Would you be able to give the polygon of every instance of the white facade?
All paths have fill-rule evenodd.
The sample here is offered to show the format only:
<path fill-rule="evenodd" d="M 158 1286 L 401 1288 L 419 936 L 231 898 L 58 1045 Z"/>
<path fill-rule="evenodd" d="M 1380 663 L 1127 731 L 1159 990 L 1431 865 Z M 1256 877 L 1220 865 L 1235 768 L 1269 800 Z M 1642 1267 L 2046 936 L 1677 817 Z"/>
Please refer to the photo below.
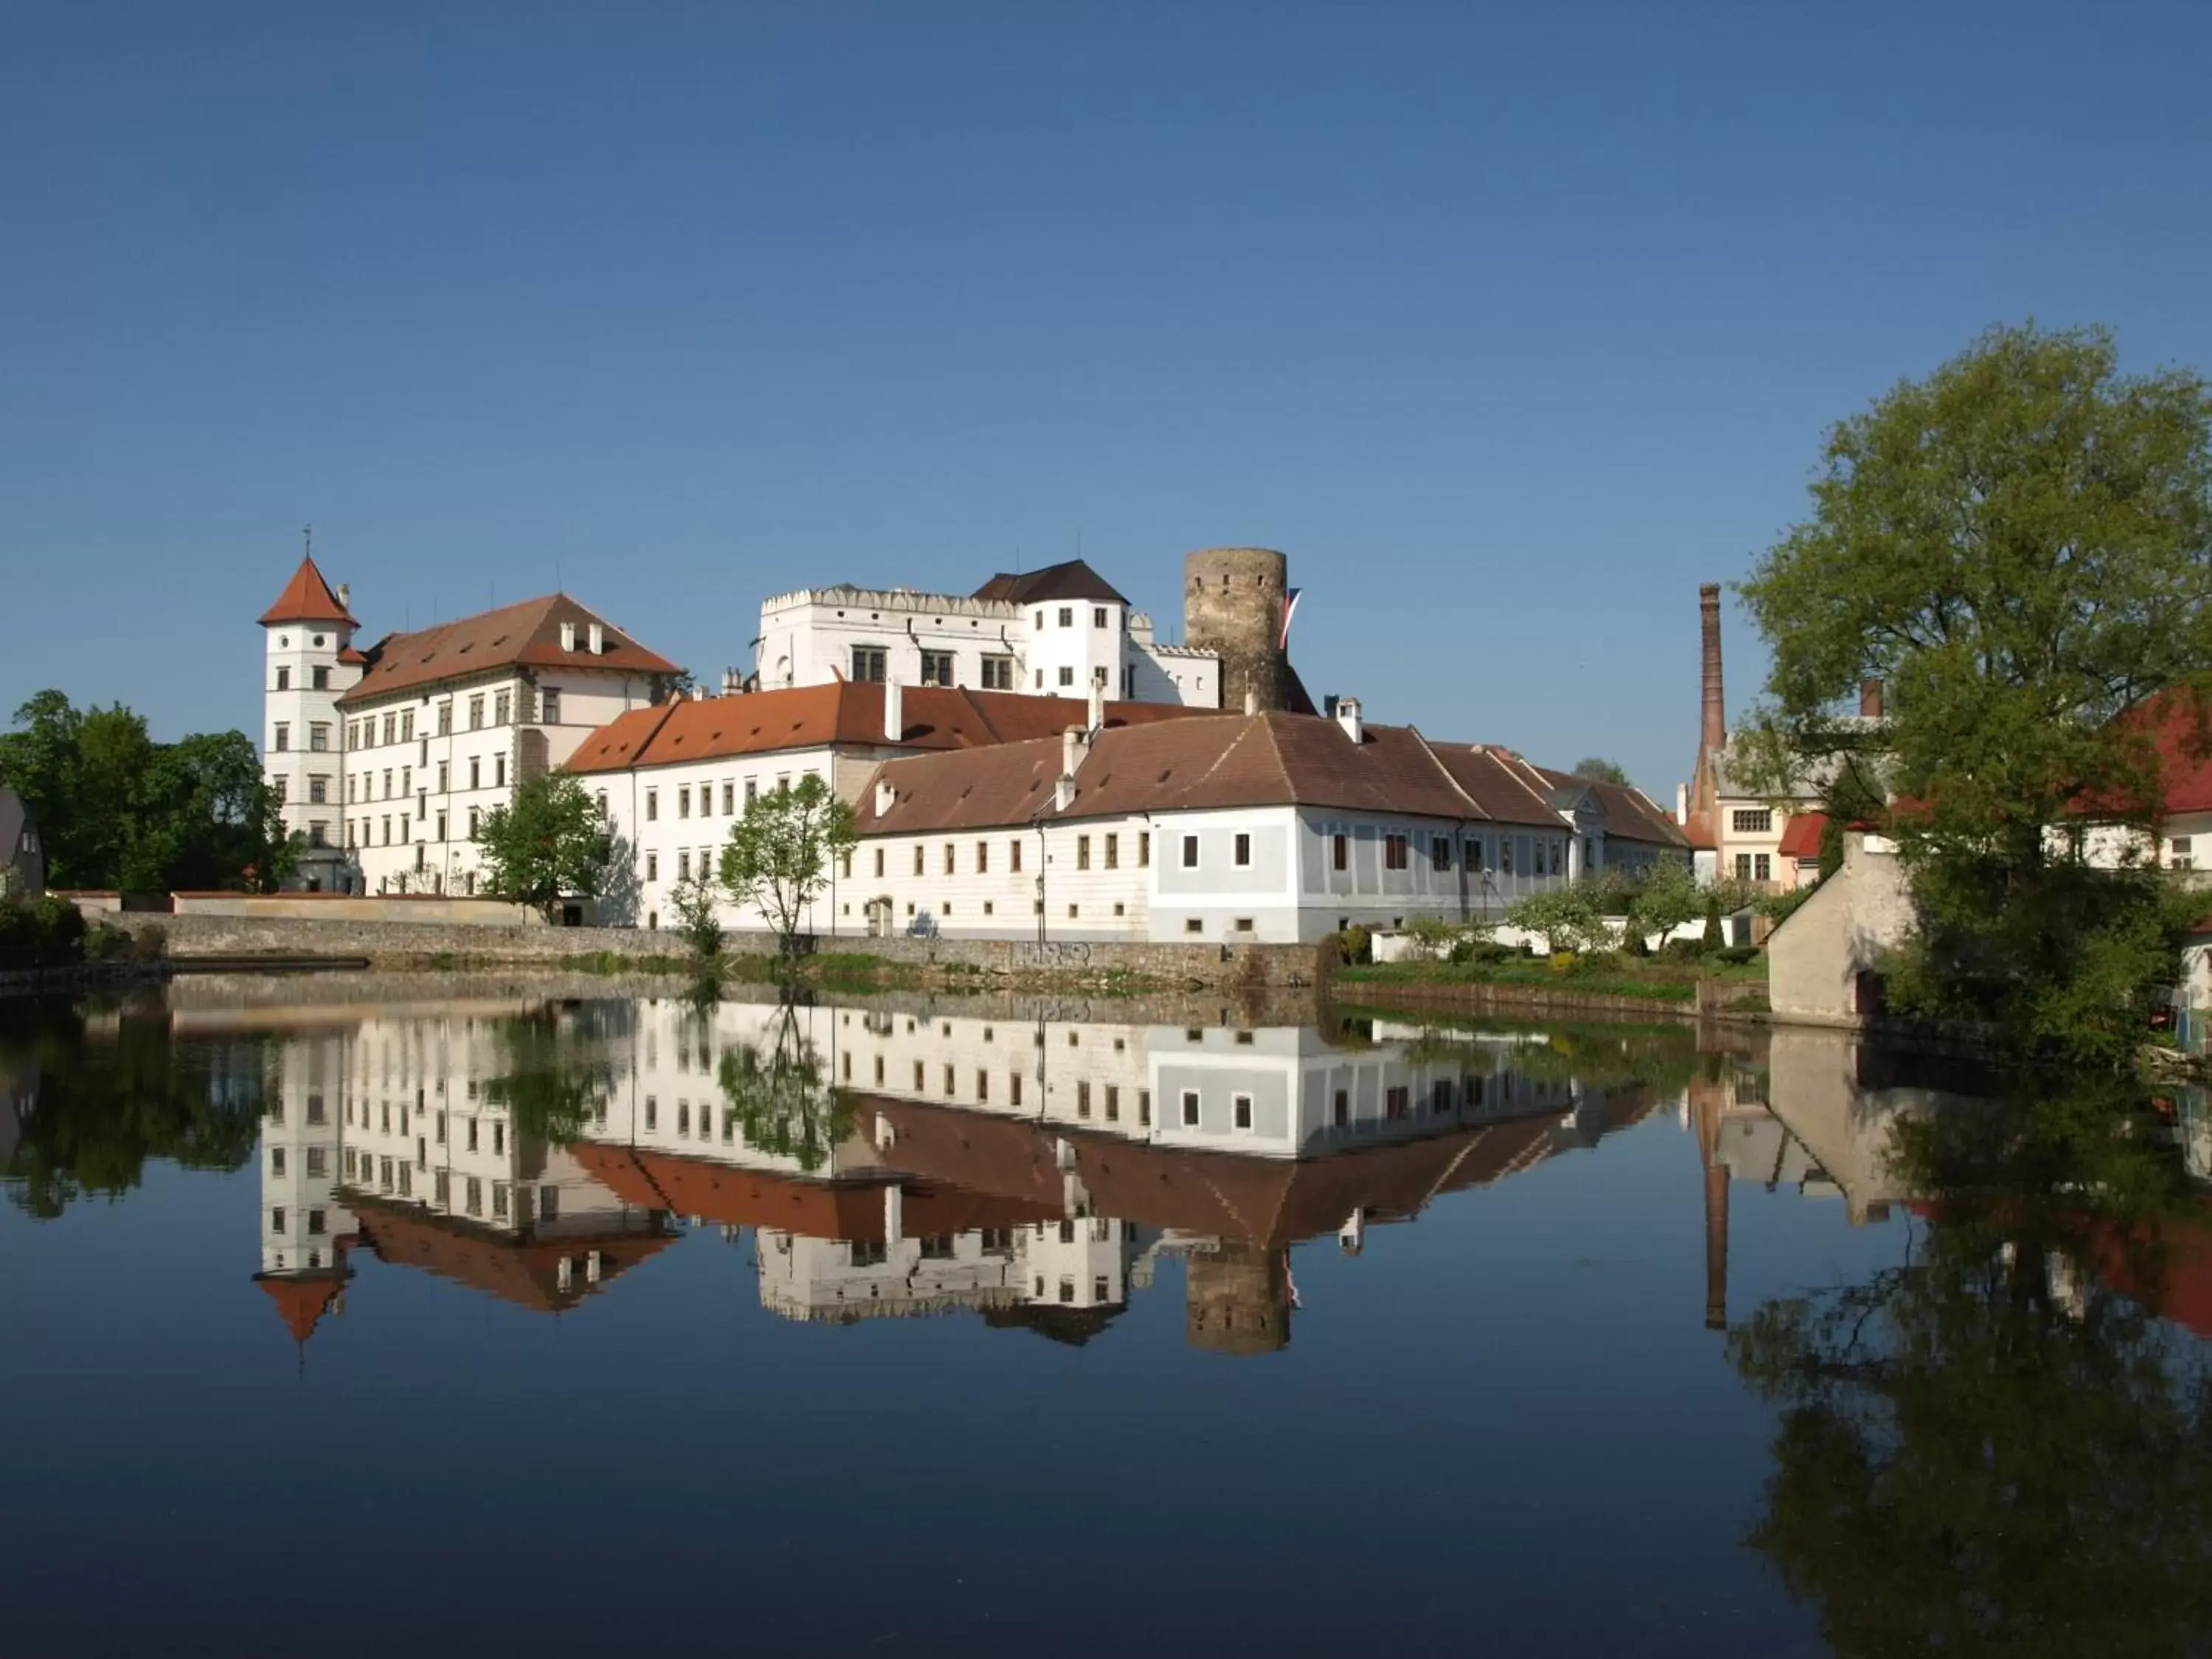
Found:
<path fill-rule="evenodd" d="M 636 676 L 575 669 L 507 669 L 412 687 L 347 704 L 337 734 L 342 745 L 343 839 L 367 893 L 475 894 L 478 887 L 476 827 L 490 811 L 510 803 L 518 783 L 563 763 L 589 732 L 651 700 L 651 686 Z"/>
<path fill-rule="evenodd" d="M 763 601 L 755 664 L 762 690 L 830 684 L 840 678 L 1082 697 L 1095 685 L 1117 699 L 1218 707 L 1221 684 L 1219 659 L 1212 653 L 1158 644 L 1151 617 L 1107 599 L 1066 599 L 1026 605 L 959 596 L 837 586 L 786 592 Z"/>
<path fill-rule="evenodd" d="M 353 629 L 343 623 L 318 621 L 264 624 L 264 724 L 262 741 L 264 779 L 279 799 L 284 830 L 306 840 L 300 878 L 323 891 L 339 888 L 344 860 L 344 727 L 337 701 L 361 677 L 361 665 L 340 659 L 350 650 Z"/>
<path fill-rule="evenodd" d="M 1418 918 L 1495 917 L 1519 898 L 1565 884 L 1577 840 L 1566 825 L 1487 824 L 1285 805 L 1042 822 L 1025 827 L 866 836 L 842 869 L 834 919 L 840 932 L 934 932 L 951 937 L 1171 942 L 1314 943 L 1350 925 L 1395 927 Z"/>

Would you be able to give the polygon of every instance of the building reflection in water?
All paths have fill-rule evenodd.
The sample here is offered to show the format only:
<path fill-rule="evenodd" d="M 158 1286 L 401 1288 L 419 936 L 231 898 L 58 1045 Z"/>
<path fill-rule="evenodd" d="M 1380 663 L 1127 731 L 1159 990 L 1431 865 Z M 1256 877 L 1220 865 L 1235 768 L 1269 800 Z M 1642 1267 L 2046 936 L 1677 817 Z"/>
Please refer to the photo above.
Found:
<path fill-rule="evenodd" d="M 1542 1036 L 1361 1026 L 1328 1038 L 1311 1028 L 1136 1025 L 1095 1020 L 672 1000 L 558 1005 L 495 1000 L 430 1006 L 179 1014 L 198 1036 L 231 1021 L 278 1027 L 263 1123 L 260 1283 L 300 1340 L 343 1304 L 355 1250 L 438 1274 L 526 1308 L 558 1313 L 593 1293 L 690 1226 L 751 1242 L 762 1305 L 784 1318 L 823 1323 L 963 1311 L 1071 1343 L 1089 1340 L 1152 1283 L 1162 1255 L 1182 1258 L 1190 1344 L 1222 1353 L 1266 1353 L 1289 1342 L 1297 1296 L 1288 1252 L 1298 1242 L 1330 1236 L 1357 1255 L 1370 1227 L 1410 1220 L 1440 1195 L 1485 1185 L 1597 1140 L 1680 1097 L 1617 1066 L 1596 1082 Z"/>

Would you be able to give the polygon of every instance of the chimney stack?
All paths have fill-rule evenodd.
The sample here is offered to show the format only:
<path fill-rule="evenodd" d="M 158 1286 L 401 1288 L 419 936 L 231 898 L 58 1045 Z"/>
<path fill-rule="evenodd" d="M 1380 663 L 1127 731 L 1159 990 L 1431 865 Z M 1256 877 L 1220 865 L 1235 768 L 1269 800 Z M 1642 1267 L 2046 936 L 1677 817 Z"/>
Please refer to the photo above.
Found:
<path fill-rule="evenodd" d="M 879 772 L 876 780 L 874 793 L 874 809 L 876 817 L 880 819 L 890 811 L 896 801 L 896 792 L 890 781 Z"/>
<path fill-rule="evenodd" d="M 1094 733 L 1103 728 L 1104 723 L 1106 698 L 1104 686 L 1095 682 L 1089 692 L 1087 729 Z"/>
<path fill-rule="evenodd" d="M 720 683 L 720 695 L 726 696 L 737 695 L 740 688 L 740 680 L 737 671 L 733 668 L 726 667 L 721 675 Z"/>
<path fill-rule="evenodd" d="M 1677 783 L 1674 815 L 1677 825 L 1686 825 L 1689 820 L 1689 789 L 1687 784 Z"/>
<path fill-rule="evenodd" d="M 1248 717 L 1257 714 L 1257 695 L 1255 690 L 1248 687 L 1244 694 L 1243 703 L 1243 714 Z"/>
<path fill-rule="evenodd" d="M 603 654 L 605 651 L 604 627 L 599 622 L 594 621 L 589 624 L 588 642 L 590 653 L 595 655 Z"/>
<path fill-rule="evenodd" d="M 1700 743 L 1701 756 L 1717 754 L 1725 746 L 1726 738 L 1721 639 L 1721 591 L 1718 584 L 1710 583 L 1699 586 L 1702 633 L 1702 717 Z"/>
<path fill-rule="evenodd" d="M 1358 744 L 1364 741 L 1364 725 L 1359 701 L 1356 697 L 1340 696 L 1336 700 L 1335 717 L 1340 727 L 1353 744 Z"/>
<path fill-rule="evenodd" d="M 563 621 L 560 625 L 560 644 L 562 653 L 574 653 L 576 647 L 576 626 L 573 621 Z"/>
<path fill-rule="evenodd" d="M 1884 683 L 1880 678 L 1865 678 L 1860 681 L 1860 714 L 1866 718 L 1878 720 L 1884 716 Z"/>
<path fill-rule="evenodd" d="M 887 741 L 896 744 L 902 741 L 904 727 L 902 684 L 896 679 L 887 679 L 884 685 L 884 736 Z"/>
<path fill-rule="evenodd" d="M 1063 756 L 1062 777 L 1070 779 L 1073 777 L 1079 764 L 1084 735 L 1079 728 L 1070 727 L 1063 732 Z"/>
<path fill-rule="evenodd" d="M 349 585 L 343 582 L 337 586 L 336 595 L 340 609 L 349 611 Z"/>

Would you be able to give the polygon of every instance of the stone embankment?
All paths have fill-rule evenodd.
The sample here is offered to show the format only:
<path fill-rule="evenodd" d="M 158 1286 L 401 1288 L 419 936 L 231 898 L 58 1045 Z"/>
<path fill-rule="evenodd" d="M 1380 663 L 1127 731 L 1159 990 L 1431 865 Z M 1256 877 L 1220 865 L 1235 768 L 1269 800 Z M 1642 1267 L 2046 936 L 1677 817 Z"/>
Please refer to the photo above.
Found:
<path fill-rule="evenodd" d="M 465 925 L 430 922 L 125 913 L 109 918 L 110 924 L 139 934 L 159 933 L 178 968 L 211 958 L 240 967 L 257 960 L 365 959 L 377 968 L 451 967 L 463 964 L 539 965 L 553 969 L 583 958 L 664 965 L 690 956 L 684 939 L 672 932 L 645 929 Z M 1068 941 L 936 939 L 859 937 L 817 940 L 819 952 L 863 955 L 887 963 L 1016 980 L 1077 981 L 1133 979 L 1208 988 L 1250 989 L 1309 987 L 1316 976 L 1316 951 L 1308 945 L 1237 945 Z M 772 935 L 738 933 L 726 939 L 725 950 L 734 954 L 773 954 Z"/>

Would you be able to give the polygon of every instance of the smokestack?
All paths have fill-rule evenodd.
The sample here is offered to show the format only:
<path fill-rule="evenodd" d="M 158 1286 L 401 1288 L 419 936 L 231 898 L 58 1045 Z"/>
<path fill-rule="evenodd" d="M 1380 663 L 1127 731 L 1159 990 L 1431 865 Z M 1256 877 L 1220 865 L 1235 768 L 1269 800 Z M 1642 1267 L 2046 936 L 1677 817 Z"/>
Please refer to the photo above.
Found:
<path fill-rule="evenodd" d="M 884 735 L 887 741 L 896 744 L 902 741 L 904 723 L 903 714 L 902 684 L 895 679 L 886 679 L 884 687 Z"/>
<path fill-rule="evenodd" d="M 1699 586 L 1702 631 L 1702 718 L 1700 744 L 1701 754 L 1716 754 L 1725 746 L 1726 737 L 1721 641 L 1720 585 L 1710 583 Z"/>
<path fill-rule="evenodd" d="M 1094 732 L 1103 727 L 1106 698 L 1103 685 L 1094 683 L 1090 690 L 1088 702 L 1088 730 Z"/>
<path fill-rule="evenodd" d="M 1878 678 L 1862 678 L 1860 684 L 1860 713 L 1863 717 L 1879 720 L 1883 716 L 1884 683 Z"/>

